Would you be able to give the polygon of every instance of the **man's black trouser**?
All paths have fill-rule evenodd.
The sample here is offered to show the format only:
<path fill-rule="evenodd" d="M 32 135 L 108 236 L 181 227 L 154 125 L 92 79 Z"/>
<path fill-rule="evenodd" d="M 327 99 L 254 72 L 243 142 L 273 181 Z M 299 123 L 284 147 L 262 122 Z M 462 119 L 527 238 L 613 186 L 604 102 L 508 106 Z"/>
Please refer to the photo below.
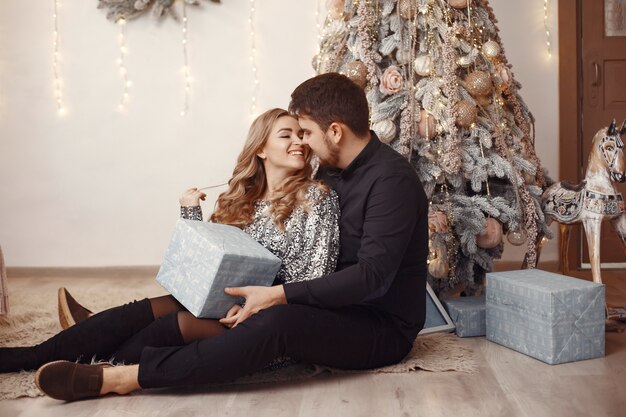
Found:
<path fill-rule="evenodd" d="M 346 369 L 363 369 L 379 367 L 399 362 L 411 350 L 411 345 L 387 318 L 365 307 L 355 306 L 332 310 L 294 304 L 271 307 L 250 317 L 244 322 L 220 335 L 179 347 L 143 348 L 139 365 L 139 383 L 142 388 L 152 388 L 202 384 L 227 381 L 260 370 L 277 357 L 287 356 L 298 361 Z"/>

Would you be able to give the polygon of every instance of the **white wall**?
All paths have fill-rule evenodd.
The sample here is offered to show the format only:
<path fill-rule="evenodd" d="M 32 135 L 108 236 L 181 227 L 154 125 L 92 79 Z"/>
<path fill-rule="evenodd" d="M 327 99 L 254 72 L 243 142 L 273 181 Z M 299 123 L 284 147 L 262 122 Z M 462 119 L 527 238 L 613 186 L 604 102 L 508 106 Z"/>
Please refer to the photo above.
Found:
<path fill-rule="evenodd" d="M 64 99 L 69 112 L 61 117 L 57 115 L 53 93 L 52 62 L 52 0 L 0 1 L 0 240 L 8 266 L 78 266 L 155 265 L 161 261 L 178 213 L 178 196 L 187 187 L 222 183 L 228 178 L 250 122 L 249 106 L 253 82 L 249 63 L 248 0 L 224 0 L 220 6 L 204 1 L 199 9 L 189 8 L 189 61 L 194 80 L 188 115 L 179 116 L 183 100 L 181 26 L 170 18 L 158 23 L 145 16 L 127 24 L 128 74 L 133 83 L 128 108 L 121 114 L 117 109 L 122 87 L 116 61 L 118 55 L 117 26 L 106 20 L 96 1 L 60 0 L 59 20 L 61 63 Z M 258 104 L 260 109 L 287 105 L 292 88 L 313 74 L 310 64 L 317 42 L 316 17 L 317 0 L 257 0 L 257 41 L 260 86 Z M 557 60 L 546 61 L 542 25 L 543 1 L 530 3 L 492 0 L 509 59 L 513 64 L 516 77 L 524 84 L 523 95 L 537 118 L 537 151 L 550 172 L 557 175 Z M 210 192 L 203 209 L 209 213 L 219 190 Z M 505 259 L 521 259 L 520 253 L 506 251 Z M 544 258 L 556 260 L 556 251 L 549 247 Z"/>

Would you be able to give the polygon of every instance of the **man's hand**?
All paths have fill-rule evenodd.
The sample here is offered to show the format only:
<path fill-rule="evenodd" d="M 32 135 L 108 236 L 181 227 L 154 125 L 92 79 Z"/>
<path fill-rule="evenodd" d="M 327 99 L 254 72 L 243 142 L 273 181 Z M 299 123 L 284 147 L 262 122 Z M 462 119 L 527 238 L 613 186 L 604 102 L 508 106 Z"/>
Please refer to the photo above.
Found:
<path fill-rule="evenodd" d="M 220 320 L 221 323 L 229 327 L 234 327 L 248 318 L 262 310 L 272 306 L 287 303 L 284 292 L 283 285 L 269 287 L 253 286 L 230 288 L 225 289 L 226 294 L 233 296 L 242 297 L 246 299 L 243 309 L 239 312 L 231 316 Z"/>

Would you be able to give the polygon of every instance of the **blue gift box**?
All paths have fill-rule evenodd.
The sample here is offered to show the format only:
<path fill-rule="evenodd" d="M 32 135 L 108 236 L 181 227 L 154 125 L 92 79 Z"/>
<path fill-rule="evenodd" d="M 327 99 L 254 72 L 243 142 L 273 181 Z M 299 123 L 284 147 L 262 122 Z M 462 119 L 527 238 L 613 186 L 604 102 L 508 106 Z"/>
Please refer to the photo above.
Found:
<path fill-rule="evenodd" d="M 239 300 L 224 293 L 224 288 L 253 285 L 260 286 L 271 286 L 281 264 L 281 260 L 240 229 L 233 226 L 191 220 L 179 219 L 177 223 L 163 262 L 155 280 L 168 291 L 186 308 L 197 317 L 206 318 L 223 318 L 228 310 Z"/>
<path fill-rule="evenodd" d="M 534 269 L 525 270 L 491 273 L 486 274 L 486 335 L 487 339 L 550 364 L 556 364 L 605 356 L 605 292 L 604 285 Z"/>
<path fill-rule="evenodd" d="M 486 306 L 485 305 L 485 295 L 481 296 L 462 297 L 443 300 L 443 303 L 456 328 L 455 333 L 460 337 L 466 337 L 485 336 L 486 332 L 485 315 Z"/>

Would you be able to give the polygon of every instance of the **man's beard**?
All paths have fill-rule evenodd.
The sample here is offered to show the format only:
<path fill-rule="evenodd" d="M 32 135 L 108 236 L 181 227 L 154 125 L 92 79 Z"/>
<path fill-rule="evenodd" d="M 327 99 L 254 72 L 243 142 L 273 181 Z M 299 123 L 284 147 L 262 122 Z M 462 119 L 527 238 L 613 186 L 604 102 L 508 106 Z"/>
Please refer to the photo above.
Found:
<path fill-rule="evenodd" d="M 327 155 L 323 158 L 318 155 L 318 159 L 320 166 L 336 167 L 339 159 L 339 146 L 332 142 L 328 135 L 324 133 L 324 142 L 327 151 Z"/>

